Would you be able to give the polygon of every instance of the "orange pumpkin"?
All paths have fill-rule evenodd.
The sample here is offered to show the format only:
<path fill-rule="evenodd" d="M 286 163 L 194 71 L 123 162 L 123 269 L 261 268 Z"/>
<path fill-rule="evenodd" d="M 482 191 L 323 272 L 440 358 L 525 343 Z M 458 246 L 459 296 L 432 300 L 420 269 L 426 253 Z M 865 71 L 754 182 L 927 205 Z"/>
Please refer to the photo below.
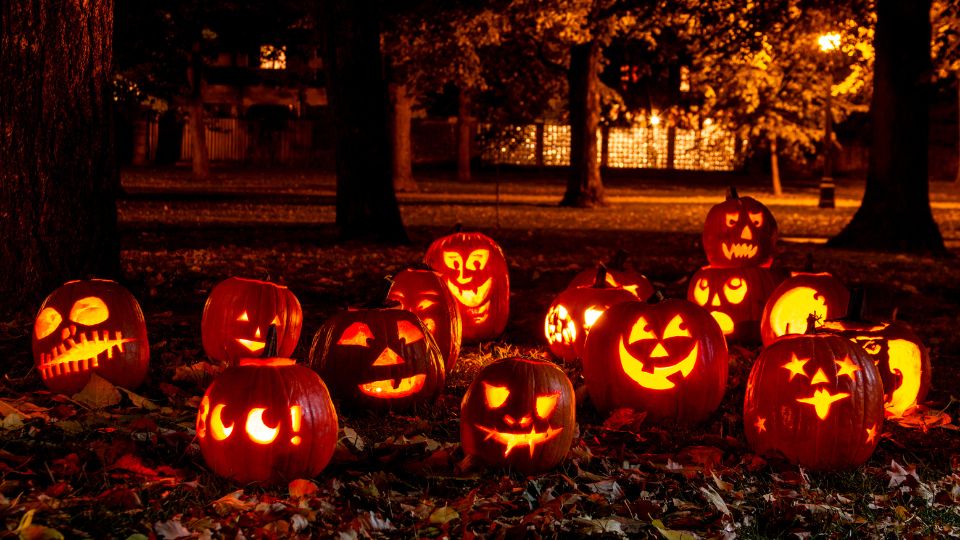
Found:
<path fill-rule="evenodd" d="M 590 287 L 595 285 L 595 276 L 601 266 L 605 267 L 606 274 L 605 281 L 611 287 L 622 288 L 627 290 L 640 300 L 646 300 L 652 296 L 655 290 L 652 283 L 642 274 L 625 267 L 627 252 L 623 250 L 619 250 L 612 260 L 606 264 L 579 272 L 566 288 L 583 287 Z"/>
<path fill-rule="evenodd" d="M 462 322 L 458 304 L 437 273 L 431 270 L 417 269 L 407 269 L 394 276 L 387 296 L 388 300 L 399 302 L 401 308 L 410 311 L 419 317 L 436 341 L 444 357 L 445 368 L 448 375 L 452 370 L 459 356 L 462 337 Z"/>
<path fill-rule="evenodd" d="M 778 233 L 777 223 L 769 209 L 757 200 L 750 197 L 740 197 L 735 188 L 731 187 L 726 200 L 714 206 L 709 210 L 704 226 L 702 242 L 710 265 L 714 267 L 741 267 L 760 266 L 769 267 L 774 257 Z"/>
<path fill-rule="evenodd" d="M 761 337 L 764 345 L 768 345 L 781 336 L 788 334 L 799 334 L 805 331 L 808 316 L 815 313 L 819 326 L 828 319 L 839 318 L 845 315 L 850 296 L 846 287 L 837 279 L 828 273 L 814 273 L 802 272 L 793 274 L 774 289 L 767 301 L 761 319 Z"/>
<path fill-rule="evenodd" d="M 709 266 L 701 268 L 691 279 L 688 289 L 688 299 L 710 311 L 711 315 L 716 319 L 729 342 L 754 343 L 760 341 L 760 324 L 765 304 L 769 296 L 776 287 L 778 280 L 777 275 L 768 268 L 758 267 L 723 268 Z"/>

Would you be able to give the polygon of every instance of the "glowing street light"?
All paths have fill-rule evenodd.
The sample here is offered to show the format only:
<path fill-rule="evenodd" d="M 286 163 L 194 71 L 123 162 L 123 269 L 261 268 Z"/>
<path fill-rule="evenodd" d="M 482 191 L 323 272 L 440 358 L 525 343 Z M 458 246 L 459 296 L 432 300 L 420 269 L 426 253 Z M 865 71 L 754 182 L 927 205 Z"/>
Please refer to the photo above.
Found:
<path fill-rule="evenodd" d="M 833 84 L 832 63 L 832 54 L 840 48 L 840 36 L 837 32 L 819 35 L 817 41 L 821 51 L 827 55 L 827 71 L 828 84 L 826 85 L 825 100 L 823 158 L 824 159 L 823 172 L 820 184 L 819 208 L 835 208 L 835 185 L 832 176 L 832 88 Z"/>
<path fill-rule="evenodd" d="M 655 112 L 650 116 L 649 121 L 652 126 L 656 126 L 660 124 L 661 121 L 661 117 Z"/>

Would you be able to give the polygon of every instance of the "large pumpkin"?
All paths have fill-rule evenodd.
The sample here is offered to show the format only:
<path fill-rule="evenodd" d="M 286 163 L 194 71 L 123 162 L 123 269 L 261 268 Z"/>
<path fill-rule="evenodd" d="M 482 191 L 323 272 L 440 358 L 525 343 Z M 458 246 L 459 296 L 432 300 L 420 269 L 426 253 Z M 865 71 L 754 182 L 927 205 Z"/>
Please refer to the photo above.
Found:
<path fill-rule="evenodd" d="M 431 270 L 407 269 L 395 275 L 387 299 L 398 302 L 402 308 L 412 312 L 419 317 L 436 341 L 444 357 L 445 368 L 447 375 L 451 372 L 459 356 L 462 336 L 462 323 L 459 306 L 437 273 Z"/>
<path fill-rule="evenodd" d="M 595 276 L 601 266 L 605 268 L 605 280 L 609 286 L 628 290 L 640 300 L 645 300 L 651 297 L 655 290 L 649 279 L 639 272 L 627 269 L 626 264 L 627 252 L 620 249 L 609 263 L 596 267 L 584 270 L 577 274 L 569 284 L 567 288 L 582 287 L 590 287 L 595 285 Z"/>
<path fill-rule="evenodd" d="M 459 304 L 462 320 L 464 342 L 494 339 L 502 333 L 508 321 L 510 292 L 508 268 L 504 255 L 499 245 L 485 234 L 458 232 L 433 241 L 425 254 L 425 262 L 441 275 L 447 287 Z"/>
<path fill-rule="evenodd" d="M 444 388 L 445 372 L 442 354 L 429 331 L 417 316 L 394 303 L 383 306 L 349 310 L 338 313 L 326 321 L 315 335 L 309 355 L 310 366 L 321 375 L 335 397 L 359 408 L 401 410 L 416 403 L 433 401 Z"/>
<path fill-rule="evenodd" d="M 240 360 L 238 365 L 228 367 L 212 383 L 201 400 L 196 425 L 197 436 L 202 454 L 208 466 L 217 474 L 239 483 L 282 484 L 298 478 L 309 478 L 320 474 L 331 458 L 337 443 L 338 418 L 326 386 L 319 376 L 307 367 L 286 358 L 268 357 Z"/>
<path fill-rule="evenodd" d="M 480 370 L 464 396 L 461 407 L 461 441 L 465 453 L 495 467 L 509 467 L 528 474 L 547 470 L 561 463 L 569 451 L 576 427 L 575 418 L 575 396 L 572 384 L 562 370 L 552 363 L 522 358 L 509 358 L 494 362 Z"/>
<path fill-rule="evenodd" d="M 668 300 L 655 304 L 636 301 L 621 303 L 606 310 L 590 331 L 585 346 L 583 374 L 591 400 L 598 409 L 606 412 L 623 406 L 647 412 L 650 419 L 656 422 L 696 423 L 705 419 L 718 407 L 724 395 L 728 373 L 728 353 L 724 337 L 718 324 L 705 309 L 685 300 Z"/>
<path fill-rule="evenodd" d="M 707 309 L 720 325 L 729 342 L 754 343 L 760 341 L 760 324 L 765 304 L 769 296 L 776 287 L 778 279 L 777 275 L 769 269 L 761 267 L 719 268 L 709 266 L 701 268 L 691 279 L 688 289 L 688 299 Z"/>
<path fill-rule="evenodd" d="M 56 392 L 71 394 L 78 392 L 86 385 L 93 373 L 119 386 L 131 389 L 138 387 L 144 380 L 148 371 L 150 353 L 144 316 L 136 299 L 121 285 L 109 280 L 93 279 L 68 282 L 54 291 L 44 300 L 36 317 L 32 337 L 32 350 L 36 368 L 47 387 Z"/>
<path fill-rule="evenodd" d="M 613 287 L 608 284 L 606 269 L 601 265 L 595 276 L 595 283 L 589 287 L 570 287 L 559 294 L 548 309 L 544 324 L 545 335 L 551 351 L 557 358 L 567 361 L 582 357 L 586 336 L 592 326 L 605 310 L 616 304 L 637 299 L 631 291 L 624 288 Z"/>
<path fill-rule="evenodd" d="M 229 364 L 235 363 L 241 358 L 255 358 L 263 355 L 266 331 L 272 325 L 276 325 L 278 338 L 278 352 L 280 356 L 286 357 L 292 354 L 298 342 L 302 325 L 302 310 L 298 299 L 287 287 L 264 281 L 232 277 L 221 282 L 213 288 L 205 305 L 201 323 L 202 343 L 208 357 Z"/>
<path fill-rule="evenodd" d="M 778 227 L 773 215 L 765 205 L 750 197 L 740 197 L 732 186 L 726 200 L 712 207 L 709 211 L 705 222 L 702 241 L 710 265 L 716 267 L 737 267 L 760 266 L 769 267 L 774 257 L 778 232 Z"/>
<path fill-rule="evenodd" d="M 764 345 L 768 345 L 781 336 L 788 334 L 800 334 L 805 332 L 808 316 L 815 313 L 819 326 L 828 319 L 843 317 L 846 313 L 850 295 L 843 283 L 828 273 L 804 273 L 795 273 L 776 287 L 766 302 L 761 320 L 761 337 Z"/>
<path fill-rule="evenodd" d="M 876 366 L 862 349 L 843 337 L 824 333 L 787 335 L 774 342 L 762 352 L 755 362 L 748 380 L 744 404 L 744 428 L 749 445 L 758 453 L 779 452 L 792 462 L 811 469 L 828 470 L 854 467 L 863 463 L 869 458 L 878 443 L 884 419 L 883 404 L 883 387 Z"/>

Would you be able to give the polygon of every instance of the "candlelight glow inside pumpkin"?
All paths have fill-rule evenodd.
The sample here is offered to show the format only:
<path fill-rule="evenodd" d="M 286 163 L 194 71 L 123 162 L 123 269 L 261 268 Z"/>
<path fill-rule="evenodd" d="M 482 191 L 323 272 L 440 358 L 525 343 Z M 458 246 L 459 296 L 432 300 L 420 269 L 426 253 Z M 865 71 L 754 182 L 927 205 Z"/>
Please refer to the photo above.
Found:
<path fill-rule="evenodd" d="M 761 336 L 764 344 L 768 345 L 781 336 L 792 333 L 798 335 L 806 330 L 808 316 L 812 314 L 816 316 L 817 326 L 821 326 L 828 318 L 837 318 L 846 314 L 849 292 L 841 282 L 828 273 L 805 273 L 793 274 L 774 290 L 767 301 L 761 321 Z"/>
<path fill-rule="evenodd" d="M 634 324 L 626 341 L 632 349 L 640 351 L 639 358 L 629 352 L 623 336 L 620 337 L 619 356 L 624 373 L 643 387 L 655 390 L 665 390 L 677 386 L 668 379 L 678 373 L 685 378 L 694 370 L 699 350 L 697 342 L 692 337 L 682 315 L 677 314 L 667 325 L 659 337 L 648 322 L 642 316 Z"/>
<path fill-rule="evenodd" d="M 450 292 L 439 274 L 431 270 L 406 269 L 395 275 L 387 297 L 388 300 L 399 302 L 401 307 L 417 315 L 437 342 L 444 357 L 445 368 L 448 374 L 452 371 L 459 356 L 463 329 L 458 302 Z"/>
<path fill-rule="evenodd" d="M 725 336 L 731 341 L 755 341 L 760 335 L 760 321 L 766 300 L 776 286 L 774 274 L 767 268 L 759 267 L 721 268 L 708 266 L 702 268 L 692 277 L 688 291 L 688 299 L 707 309 L 720 326 Z"/>
<path fill-rule="evenodd" d="M 717 267 L 769 266 L 772 261 L 778 233 L 777 224 L 772 214 L 766 206 L 751 197 L 740 197 L 732 187 L 727 200 L 712 207 L 708 213 L 703 231 L 703 245 L 710 264 Z"/>

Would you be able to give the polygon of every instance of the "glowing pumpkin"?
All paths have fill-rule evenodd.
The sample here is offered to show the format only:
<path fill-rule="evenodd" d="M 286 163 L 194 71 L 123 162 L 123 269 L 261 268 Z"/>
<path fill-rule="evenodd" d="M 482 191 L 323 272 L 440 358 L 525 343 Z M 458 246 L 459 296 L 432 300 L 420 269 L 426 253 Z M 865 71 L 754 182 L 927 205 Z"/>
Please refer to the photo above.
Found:
<path fill-rule="evenodd" d="M 553 301 L 546 316 L 544 326 L 545 335 L 551 351 L 559 359 L 567 361 L 582 357 L 586 336 L 592 326 L 605 310 L 618 303 L 636 300 L 636 296 L 627 289 L 613 287 L 608 284 L 606 269 L 601 265 L 595 276 L 595 284 L 591 287 L 571 287 L 560 293 Z"/>
<path fill-rule="evenodd" d="M 44 300 L 36 317 L 31 341 L 35 366 L 46 386 L 53 391 L 70 395 L 79 391 L 88 383 L 92 372 L 118 386 L 132 389 L 137 387 L 145 380 L 148 370 L 150 353 L 144 316 L 136 299 L 121 285 L 109 280 L 94 279 L 68 282 L 54 291 Z"/>
<path fill-rule="evenodd" d="M 646 300 L 654 294 L 654 288 L 651 282 L 643 274 L 625 268 L 627 252 L 620 250 L 609 263 L 594 268 L 585 270 L 577 274 L 567 288 L 582 287 L 590 287 L 595 285 L 595 276 L 601 266 L 605 267 L 606 274 L 605 281 L 611 287 L 627 289 L 636 297 L 641 300 Z"/>
<path fill-rule="evenodd" d="M 858 466 L 868 460 L 879 440 L 883 425 L 883 389 L 879 373 L 873 362 L 861 348 L 842 337 L 825 333 L 813 333 L 801 335 L 787 335 L 774 342 L 762 352 L 755 362 L 748 380 L 744 404 L 744 429 L 751 448 L 758 453 L 779 452 L 792 462 L 811 469 L 832 470 Z M 811 333 L 815 325 L 812 320 L 809 326 Z"/>
<path fill-rule="evenodd" d="M 464 452 L 494 467 L 509 467 L 528 474 L 551 469 L 563 461 L 569 450 L 575 433 L 575 397 L 572 384 L 562 370 L 552 363 L 522 358 L 510 358 L 497 361 L 482 368 L 466 392 L 461 405 L 461 439 Z"/>
<path fill-rule="evenodd" d="M 724 395 L 728 373 L 728 352 L 724 337 L 718 324 L 705 309 L 683 300 L 669 300 L 658 303 L 630 302 L 620 303 L 606 310 L 587 335 L 583 364 L 583 374 L 591 400 L 598 409 L 605 412 L 624 407 L 647 412 L 648 418 L 656 422 L 696 423 L 705 419 L 718 407 Z"/>
<path fill-rule="evenodd" d="M 451 373 L 459 355 L 462 336 L 462 322 L 458 304 L 437 273 L 430 270 L 407 269 L 394 276 L 392 285 L 387 296 L 388 300 L 399 302 L 401 308 L 412 312 L 419 317 L 436 341 L 444 357 L 445 368 L 447 374 Z"/>
<path fill-rule="evenodd" d="M 761 320 L 761 337 L 764 345 L 768 345 L 779 337 L 790 333 L 799 334 L 805 331 L 809 314 L 815 314 L 819 325 L 829 319 L 843 317 L 846 313 L 850 295 L 846 287 L 837 279 L 828 273 L 793 273 L 791 277 L 781 283 L 772 293 L 766 303 Z"/>
<path fill-rule="evenodd" d="M 688 299 L 707 309 L 717 321 L 728 341 L 732 342 L 751 343 L 758 342 L 760 338 L 760 322 L 767 299 L 776 287 L 778 279 L 776 274 L 768 268 L 756 267 L 728 268 L 717 268 L 709 266 L 701 268 L 691 279 L 688 289 Z"/>
<path fill-rule="evenodd" d="M 774 257 L 778 232 L 778 226 L 772 214 L 766 206 L 751 197 L 739 197 L 735 188 L 731 187 L 726 200 L 712 207 L 709 211 L 705 222 L 702 241 L 710 265 L 716 267 L 741 267 L 760 266 L 769 267 Z"/>
<path fill-rule="evenodd" d="M 201 325 L 203 347 L 208 357 L 229 364 L 235 363 L 241 358 L 255 358 L 263 355 L 266 331 L 272 324 L 278 328 L 278 352 L 280 356 L 286 357 L 293 353 L 299 339 L 302 325 L 302 310 L 298 299 L 287 287 L 264 281 L 232 277 L 216 285 L 210 293 L 204 308 Z"/>
<path fill-rule="evenodd" d="M 495 338 L 503 332 L 509 317 L 509 304 L 510 290 L 508 268 L 503 252 L 498 244 L 487 236 L 480 233 L 457 232 L 434 241 L 429 247 L 425 256 L 425 263 L 441 275 L 447 287 L 459 304 L 462 320 L 464 341 L 473 342 Z"/>

